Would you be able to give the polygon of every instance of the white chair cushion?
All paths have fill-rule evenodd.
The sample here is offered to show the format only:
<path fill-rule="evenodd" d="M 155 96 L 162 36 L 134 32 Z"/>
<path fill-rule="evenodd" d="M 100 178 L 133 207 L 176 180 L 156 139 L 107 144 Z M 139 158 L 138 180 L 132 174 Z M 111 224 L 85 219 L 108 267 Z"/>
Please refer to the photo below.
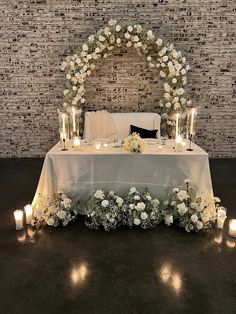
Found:
<path fill-rule="evenodd" d="M 156 113 L 136 112 L 132 112 L 130 113 L 111 113 L 114 122 L 117 130 L 117 137 L 121 139 L 127 137 L 130 133 L 130 126 L 131 124 L 136 126 L 139 127 L 151 130 L 158 129 L 157 138 L 160 138 L 161 134 L 160 133 L 160 127 L 161 119 L 160 115 Z"/>

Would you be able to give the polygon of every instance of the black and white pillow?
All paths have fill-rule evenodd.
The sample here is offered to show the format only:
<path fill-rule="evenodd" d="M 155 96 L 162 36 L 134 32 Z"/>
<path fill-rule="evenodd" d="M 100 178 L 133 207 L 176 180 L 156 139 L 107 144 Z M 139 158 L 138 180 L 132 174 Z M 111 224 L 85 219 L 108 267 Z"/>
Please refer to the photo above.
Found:
<path fill-rule="evenodd" d="M 157 138 L 158 130 L 159 129 L 151 130 L 150 130 L 142 128 L 132 125 L 130 125 L 130 128 L 131 134 L 134 132 L 139 134 L 141 138 Z"/>

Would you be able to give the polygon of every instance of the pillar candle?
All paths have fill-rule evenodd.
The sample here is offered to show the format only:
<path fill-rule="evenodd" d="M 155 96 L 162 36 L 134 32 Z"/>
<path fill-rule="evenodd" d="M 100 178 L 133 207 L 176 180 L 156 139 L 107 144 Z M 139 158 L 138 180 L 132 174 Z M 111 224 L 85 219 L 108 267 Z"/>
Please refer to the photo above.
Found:
<path fill-rule="evenodd" d="M 15 226 L 16 230 L 22 230 L 24 228 L 23 221 L 23 211 L 21 210 L 15 210 L 14 213 L 15 222 Z"/>
<path fill-rule="evenodd" d="M 31 205 L 27 204 L 29 205 L 24 206 L 24 209 L 26 217 L 26 224 L 31 224 L 32 218 L 32 209 Z"/>
<path fill-rule="evenodd" d="M 193 107 L 191 111 L 191 115 L 190 130 L 189 132 L 192 136 L 193 134 L 193 128 L 194 124 L 195 110 Z"/>
<path fill-rule="evenodd" d="M 178 137 L 179 133 L 179 113 L 177 113 L 176 116 L 176 139 Z"/>
<path fill-rule="evenodd" d="M 72 119 L 73 133 L 76 133 L 76 126 L 75 111 L 76 111 L 75 107 L 72 106 Z"/>
<path fill-rule="evenodd" d="M 75 137 L 73 141 L 73 144 L 74 148 L 78 150 L 80 147 L 81 142 L 79 138 L 77 137 Z"/>
<path fill-rule="evenodd" d="M 235 237 L 236 237 L 236 219 L 231 219 L 229 222 L 229 235 Z"/>

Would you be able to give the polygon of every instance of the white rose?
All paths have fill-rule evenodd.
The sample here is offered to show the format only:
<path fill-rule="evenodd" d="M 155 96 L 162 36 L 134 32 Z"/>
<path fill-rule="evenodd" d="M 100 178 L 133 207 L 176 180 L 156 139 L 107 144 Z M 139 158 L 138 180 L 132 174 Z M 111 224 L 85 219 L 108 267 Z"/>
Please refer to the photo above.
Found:
<path fill-rule="evenodd" d="M 147 61 L 151 61 L 152 60 L 151 56 L 148 56 L 147 59 Z"/>
<path fill-rule="evenodd" d="M 178 58 L 179 55 L 177 51 L 174 50 L 173 52 L 173 56 L 175 59 Z"/>
<path fill-rule="evenodd" d="M 115 29 L 118 33 L 121 29 L 121 26 L 120 25 L 116 25 Z"/>
<path fill-rule="evenodd" d="M 95 38 L 94 35 L 90 35 L 88 38 L 89 43 L 90 42 L 93 42 Z"/>
<path fill-rule="evenodd" d="M 136 189 L 135 187 L 131 187 L 130 190 L 129 194 L 133 194 L 138 191 Z"/>
<path fill-rule="evenodd" d="M 203 227 L 203 223 L 201 221 L 197 221 L 197 222 L 196 226 L 198 230 L 202 229 Z"/>
<path fill-rule="evenodd" d="M 158 39 L 156 42 L 156 45 L 159 46 L 161 46 L 163 42 L 163 40 L 159 38 Z"/>
<path fill-rule="evenodd" d="M 188 198 L 188 196 L 187 191 L 184 190 L 180 190 L 177 194 L 178 197 L 180 201 L 182 201 L 187 198 Z"/>
<path fill-rule="evenodd" d="M 139 38 L 136 34 L 133 39 L 134 42 L 138 42 L 139 40 Z"/>
<path fill-rule="evenodd" d="M 131 47 L 132 46 L 132 42 L 128 41 L 126 44 L 127 47 Z"/>
<path fill-rule="evenodd" d="M 178 102 L 174 104 L 174 110 L 178 110 L 180 108 L 180 104 Z"/>
<path fill-rule="evenodd" d="M 109 19 L 108 25 L 111 26 L 115 25 L 117 22 L 116 20 L 112 19 L 110 21 Z"/>
<path fill-rule="evenodd" d="M 184 69 L 182 69 L 181 72 L 182 75 L 185 75 L 186 74 L 186 70 Z"/>
<path fill-rule="evenodd" d="M 169 93 L 172 89 L 168 83 L 164 83 L 164 90 Z"/>
<path fill-rule="evenodd" d="M 132 32 L 133 31 L 133 27 L 132 26 L 128 26 L 128 28 L 127 28 L 129 32 Z"/>
<path fill-rule="evenodd" d="M 166 77 L 166 74 L 162 71 L 160 71 L 160 76 L 164 78 Z"/>
<path fill-rule="evenodd" d="M 136 225 L 140 225 L 141 222 L 140 219 L 136 218 L 134 220 L 134 224 Z"/>
<path fill-rule="evenodd" d="M 103 200 L 101 203 L 101 204 L 103 207 L 107 207 L 109 204 L 110 203 L 106 200 Z"/>
<path fill-rule="evenodd" d="M 141 219 L 146 220 L 148 218 L 148 214 L 146 212 L 142 212 L 141 215 Z"/>
<path fill-rule="evenodd" d="M 135 207 L 135 205 L 134 204 L 130 204 L 129 207 L 130 209 L 134 209 Z"/>
<path fill-rule="evenodd" d="M 153 198 L 149 195 L 146 195 L 147 200 L 149 200 L 149 201 Z"/>
<path fill-rule="evenodd" d="M 67 74 L 66 77 L 66 79 L 70 80 L 71 79 L 71 75 L 69 74 Z"/>
<path fill-rule="evenodd" d="M 171 204 L 171 206 L 176 206 L 176 201 L 172 201 Z"/>
<path fill-rule="evenodd" d="M 172 81 L 172 83 L 175 83 L 173 84 L 177 83 L 177 79 L 175 78 L 173 78 Z"/>
<path fill-rule="evenodd" d="M 85 101 L 85 98 L 81 98 L 80 102 L 83 103 L 85 103 L 86 99 Z"/>
<path fill-rule="evenodd" d="M 115 192 L 111 190 L 110 192 L 109 190 L 109 195 L 114 196 Z"/>
<path fill-rule="evenodd" d="M 198 216 L 196 214 L 192 214 L 194 215 L 191 215 L 191 218 L 192 222 L 196 223 L 198 220 Z"/>
<path fill-rule="evenodd" d="M 103 40 L 104 42 L 106 38 L 104 36 L 100 35 L 99 36 L 99 41 L 103 42 Z"/>
<path fill-rule="evenodd" d="M 104 192 L 102 190 L 98 190 L 94 193 L 94 197 L 98 199 L 104 199 Z"/>
<path fill-rule="evenodd" d="M 47 221 L 47 225 L 52 226 L 54 225 L 54 219 L 53 218 L 49 218 Z"/>
<path fill-rule="evenodd" d="M 119 38 L 117 38 L 116 41 L 117 44 L 120 44 L 121 43 L 121 39 Z"/>
<path fill-rule="evenodd" d="M 131 36 L 127 31 L 124 35 L 126 39 L 130 39 L 131 37 Z"/>
<path fill-rule="evenodd" d="M 140 200 L 140 196 L 139 195 L 135 195 L 134 198 L 136 200 Z M 136 148 L 135 146 L 134 148 Z"/>
<path fill-rule="evenodd" d="M 99 53 L 101 51 L 99 47 L 96 47 L 95 52 L 95 53 Z"/>
<path fill-rule="evenodd" d="M 220 203 L 221 201 L 219 197 L 214 197 L 214 202 L 216 203 Z"/>
<path fill-rule="evenodd" d="M 68 198 L 65 198 L 62 203 L 63 203 L 64 207 L 66 208 L 70 207 L 70 206 L 72 202 L 72 200 Z"/>
<path fill-rule="evenodd" d="M 142 43 L 141 42 L 137 42 L 139 43 L 136 43 L 137 48 L 138 47 L 142 47 Z"/>
<path fill-rule="evenodd" d="M 86 51 L 88 50 L 88 45 L 87 44 L 83 44 L 82 47 L 83 50 Z"/>
<path fill-rule="evenodd" d="M 164 56 L 162 60 L 164 61 L 162 62 L 167 62 L 168 60 L 168 56 Z"/>
<path fill-rule="evenodd" d="M 169 226 L 173 223 L 173 216 L 171 215 L 166 215 L 164 218 L 165 223 L 168 227 Z"/>
<path fill-rule="evenodd" d="M 63 92 L 64 95 L 67 95 L 69 92 L 68 88 L 67 90 L 66 88 Z"/>
<path fill-rule="evenodd" d="M 124 202 L 122 198 L 121 197 L 117 197 L 116 199 L 116 203 L 120 206 L 122 206 L 123 202 Z"/>
<path fill-rule="evenodd" d="M 185 214 L 186 213 L 188 209 L 185 204 L 186 203 L 182 203 L 177 205 L 178 211 L 181 216 Z"/>
<path fill-rule="evenodd" d="M 146 207 L 146 205 L 142 202 L 141 202 L 137 203 L 137 205 L 135 206 L 135 210 L 136 209 L 140 211 L 144 210 Z"/>
<path fill-rule="evenodd" d="M 161 202 L 157 199 L 153 199 L 153 201 L 155 205 L 159 205 L 160 203 Z"/>
<path fill-rule="evenodd" d="M 57 215 L 59 219 L 64 219 L 66 216 L 66 212 L 62 210 L 58 211 Z"/>
<path fill-rule="evenodd" d="M 168 103 L 167 102 L 165 106 L 167 107 L 165 108 L 170 108 L 171 107 L 171 103 L 169 102 Z"/>

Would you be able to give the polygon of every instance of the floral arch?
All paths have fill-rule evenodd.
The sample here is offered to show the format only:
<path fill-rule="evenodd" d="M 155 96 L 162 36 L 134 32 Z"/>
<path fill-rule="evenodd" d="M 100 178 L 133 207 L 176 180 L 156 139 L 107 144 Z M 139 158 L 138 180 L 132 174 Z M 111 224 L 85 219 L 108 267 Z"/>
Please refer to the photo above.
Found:
<path fill-rule="evenodd" d="M 160 68 L 159 74 L 164 83 L 164 94 L 159 103 L 162 123 L 161 127 L 162 134 L 171 135 L 174 123 L 174 114 L 178 112 L 184 115 L 187 107 L 191 104 L 191 101 L 186 99 L 185 87 L 187 80 L 186 75 L 190 67 L 186 63 L 186 59 L 180 51 L 176 51 L 173 45 L 163 41 L 162 39 L 156 37 L 152 30 L 145 30 L 141 25 L 137 24 L 132 25 L 128 24 L 120 23 L 113 19 L 109 21 L 107 26 L 101 29 L 95 34 L 89 36 L 87 42 L 83 44 L 81 48 L 72 55 L 67 57 L 65 61 L 62 63 L 61 68 L 66 74 L 66 85 L 64 91 L 65 101 L 63 104 L 64 109 L 68 110 L 71 105 L 75 106 L 79 109 L 86 101 L 85 94 L 85 81 L 95 67 L 96 60 L 103 58 L 107 58 L 114 50 L 123 47 L 134 47 L 138 54 L 145 57 L 150 68 Z"/>

